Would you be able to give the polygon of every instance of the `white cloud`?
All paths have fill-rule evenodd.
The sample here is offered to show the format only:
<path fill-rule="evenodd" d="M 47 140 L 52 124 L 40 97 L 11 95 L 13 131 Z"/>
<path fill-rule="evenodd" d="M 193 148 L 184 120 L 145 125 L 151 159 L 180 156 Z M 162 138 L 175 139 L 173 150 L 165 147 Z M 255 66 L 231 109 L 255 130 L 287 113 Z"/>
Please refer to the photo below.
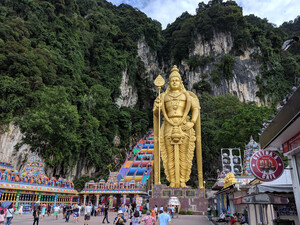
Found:
<path fill-rule="evenodd" d="M 237 0 L 238 4 L 242 6 L 243 8 L 244 15 L 254 14 L 255 15 L 261 18 L 267 18 L 269 22 L 273 23 L 279 26 L 284 22 L 289 22 L 287 21 L 294 20 L 299 14 L 300 16 L 300 1 L 298 0 L 250 0 L 252 1 L 248 0 L 247 1 L 243 0 Z"/>
<path fill-rule="evenodd" d="M 184 12 L 186 11 L 193 15 L 195 14 L 198 4 L 202 0 L 108 0 L 116 5 L 123 3 L 129 4 L 139 9 L 145 13 L 153 19 L 157 20 L 162 23 L 162 27 L 165 28 L 169 22 L 171 23 Z M 237 0 L 238 4 L 243 7 L 243 11 L 244 15 L 253 14 L 261 18 L 267 18 L 269 22 L 274 23 L 279 26 L 284 22 L 292 20 L 296 18 L 300 13 L 300 0 Z M 203 1 L 207 3 L 208 0 Z"/>

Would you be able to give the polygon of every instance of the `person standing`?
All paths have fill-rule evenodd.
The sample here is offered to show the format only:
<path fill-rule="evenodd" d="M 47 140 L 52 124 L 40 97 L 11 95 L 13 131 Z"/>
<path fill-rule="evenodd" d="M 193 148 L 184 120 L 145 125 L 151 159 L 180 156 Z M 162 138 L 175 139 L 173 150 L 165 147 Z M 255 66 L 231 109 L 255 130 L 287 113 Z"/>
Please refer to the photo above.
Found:
<path fill-rule="evenodd" d="M 34 207 L 33 216 L 34 218 L 33 225 L 37 224 L 36 225 L 40 224 L 39 223 L 39 217 L 41 213 L 41 206 L 39 205 Z"/>
<path fill-rule="evenodd" d="M 63 208 L 63 219 L 65 219 L 66 213 L 66 205 L 64 203 Z"/>
<path fill-rule="evenodd" d="M 159 224 L 162 225 L 171 225 L 171 220 L 170 216 L 166 213 L 166 210 L 163 211 L 163 212 L 159 214 Z"/>
<path fill-rule="evenodd" d="M 174 217 L 175 209 L 173 205 L 172 204 L 170 208 L 172 220 Z"/>
<path fill-rule="evenodd" d="M 74 207 L 73 211 L 74 223 L 78 223 L 79 212 L 79 208 L 77 204 L 74 206 Z"/>
<path fill-rule="evenodd" d="M 105 205 L 103 203 L 101 206 L 101 215 L 105 215 L 104 214 Z"/>
<path fill-rule="evenodd" d="M 65 222 L 69 222 L 69 218 L 71 213 L 71 205 L 70 207 L 67 203 L 66 208 L 65 220 L 66 218 Z"/>
<path fill-rule="evenodd" d="M 93 203 L 89 202 L 89 205 L 85 207 L 84 218 L 84 225 L 88 225 L 89 223 L 89 222 L 91 215 L 92 208 L 92 204 Z"/>
<path fill-rule="evenodd" d="M 92 214 L 90 215 L 94 216 L 95 214 L 95 205 L 93 203 L 92 208 Z"/>
<path fill-rule="evenodd" d="M 140 221 L 140 217 L 139 219 L 140 215 L 138 211 L 135 211 L 133 217 L 131 219 L 132 225 L 139 225 L 141 220 Z"/>
<path fill-rule="evenodd" d="M 104 210 L 104 217 L 102 223 L 106 223 L 104 222 L 105 220 L 106 218 L 107 223 L 111 223 L 108 221 L 108 209 L 109 209 L 107 204 L 106 203 Z"/>
<path fill-rule="evenodd" d="M 58 216 L 60 208 L 57 204 L 54 208 L 54 215 L 56 218 L 57 221 L 58 217 Z"/>
<path fill-rule="evenodd" d="M 1 210 L 0 213 L 0 225 L 3 225 L 5 220 L 5 215 L 3 210 Z"/>
<path fill-rule="evenodd" d="M 133 215 L 133 210 L 131 205 L 130 204 L 127 210 L 127 213 L 128 217 L 126 218 L 131 219 Z"/>
<path fill-rule="evenodd" d="M 51 204 L 49 203 L 47 207 L 47 213 L 49 217 L 51 214 Z"/>
<path fill-rule="evenodd" d="M 6 225 L 10 225 L 13 218 L 14 211 L 12 203 L 8 208 L 6 212 L 6 216 L 7 220 Z"/>
<path fill-rule="evenodd" d="M 123 214 L 122 210 L 119 210 L 117 216 L 114 221 L 113 224 L 118 225 L 123 225 L 127 222 L 124 217 Z M 132 225 L 136 225 L 133 223 L 132 221 Z"/>
<path fill-rule="evenodd" d="M 41 221 L 43 221 L 46 211 L 46 207 L 47 206 L 43 205 L 41 215 Z"/>
<path fill-rule="evenodd" d="M 18 213 L 22 215 L 23 213 L 23 204 L 21 204 L 19 208 L 19 212 Z"/>

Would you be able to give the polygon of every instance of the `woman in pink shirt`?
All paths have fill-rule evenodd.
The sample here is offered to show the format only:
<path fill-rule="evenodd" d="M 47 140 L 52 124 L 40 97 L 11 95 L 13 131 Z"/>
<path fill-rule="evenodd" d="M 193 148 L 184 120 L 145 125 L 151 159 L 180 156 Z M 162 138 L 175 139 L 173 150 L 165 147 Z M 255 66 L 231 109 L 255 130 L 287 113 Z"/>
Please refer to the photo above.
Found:
<path fill-rule="evenodd" d="M 147 213 L 147 215 L 141 220 L 145 222 L 145 225 L 151 225 L 155 224 L 155 219 L 151 216 L 150 215 L 150 211 L 147 211 L 146 215 Z"/>

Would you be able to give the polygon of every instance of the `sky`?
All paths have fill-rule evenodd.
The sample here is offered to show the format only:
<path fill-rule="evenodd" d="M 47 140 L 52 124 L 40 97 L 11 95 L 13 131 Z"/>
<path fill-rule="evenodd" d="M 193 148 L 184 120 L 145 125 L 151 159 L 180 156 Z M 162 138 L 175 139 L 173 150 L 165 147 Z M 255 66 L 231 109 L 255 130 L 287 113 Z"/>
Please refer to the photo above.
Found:
<path fill-rule="evenodd" d="M 176 18 L 186 11 L 195 16 L 197 6 L 198 7 L 198 2 L 202 2 L 202 0 L 107 0 L 116 5 L 123 3 L 125 3 L 137 8 L 146 14 L 151 18 L 157 20 L 162 24 L 162 29 L 166 28 L 167 24 L 174 22 Z M 261 18 L 267 18 L 268 22 L 276 24 L 279 27 L 283 22 L 287 22 L 293 20 L 300 14 L 300 0 L 236 0 L 239 6 L 243 6 L 243 14 L 246 15 L 253 14 Z M 204 0 L 205 4 L 209 0 Z"/>

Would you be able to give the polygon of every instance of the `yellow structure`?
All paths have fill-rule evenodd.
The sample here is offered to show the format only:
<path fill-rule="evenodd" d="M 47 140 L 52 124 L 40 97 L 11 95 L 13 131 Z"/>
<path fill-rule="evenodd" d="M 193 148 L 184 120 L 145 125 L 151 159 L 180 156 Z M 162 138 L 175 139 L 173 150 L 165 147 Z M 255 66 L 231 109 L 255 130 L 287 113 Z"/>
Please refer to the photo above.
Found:
<path fill-rule="evenodd" d="M 224 188 L 226 188 L 232 185 L 237 183 L 237 179 L 236 179 L 234 174 L 231 172 L 227 173 L 227 174 L 224 179 Z"/>
<path fill-rule="evenodd" d="M 186 90 L 183 84 L 178 68 L 174 66 L 171 71 L 168 84 L 167 90 L 156 98 L 153 108 L 154 144 L 154 184 L 160 184 L 160 156 L 162 159 L 167 180 L 169 181 L 171 187 L 186 187 L 186 183 L 190 178 L 191 169 L 195 146 L 196 146 L 197 165 L 198 169 L 199 188 L 203 188 L 202 156 L 201 143 L 200 103 L 196 95 L 191 92 Z M 161 81 L 162 77 L 159 76 L 155 81 L 155 85 L 158 86 L 159 90 L 164 82 Z M 163 123 L 160 127 L 160 112 L 163 116 Z M 188 115 L 191 111 L 191 117 Z"/>

